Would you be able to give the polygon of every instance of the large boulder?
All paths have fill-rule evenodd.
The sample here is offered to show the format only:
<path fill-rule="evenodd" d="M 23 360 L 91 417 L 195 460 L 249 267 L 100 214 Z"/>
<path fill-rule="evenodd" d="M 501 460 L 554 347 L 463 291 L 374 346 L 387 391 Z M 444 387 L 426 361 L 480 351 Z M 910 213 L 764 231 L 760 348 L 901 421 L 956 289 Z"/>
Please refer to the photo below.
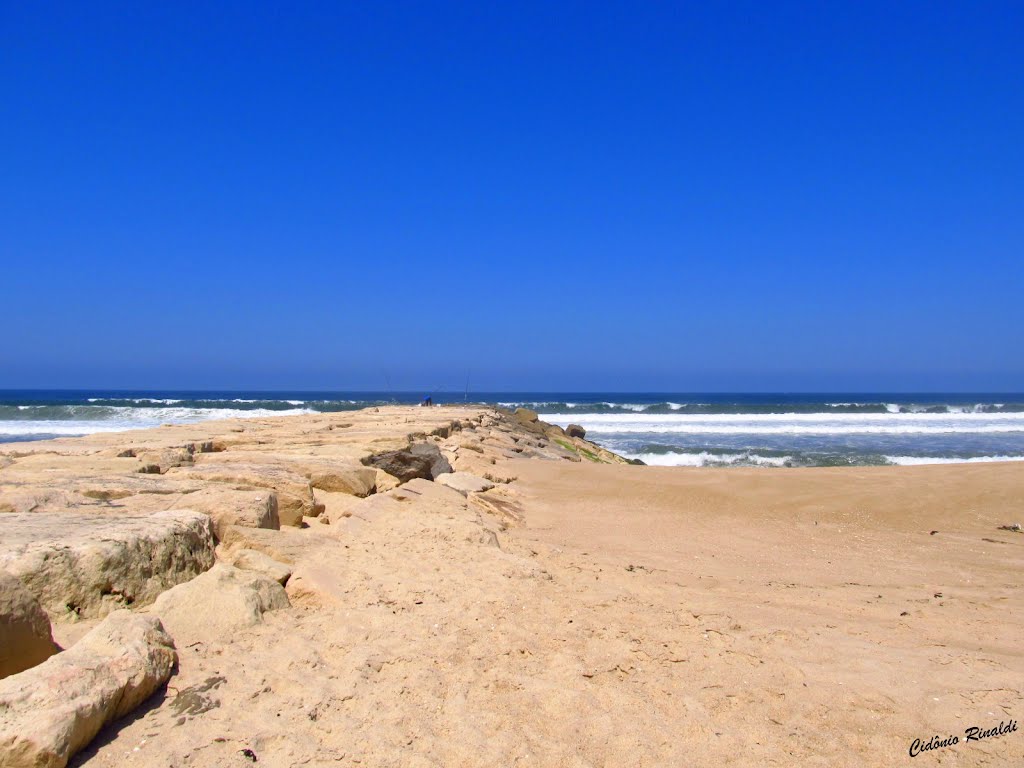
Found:
<path fill-rule="evenodd" d="M 520 407 L 515 409 L 514 414 L 515 418 L 522 423 L 530 424 L 538 422 L 539 416 L 536 411 L 529 409 Z"/>
<path fill-rule="evenodd" d="M 313 488 L 331 492 L 338 492 L 360 497 L 366 497 L 375 491 L 377 476 L 375 469 L 358 465 L 354 466 L 342 464 L 314 471 L 310 473 L 310 483 Z"/>
<path fill-rule="evenodd" d="M 451 465 L 434 443 L 416 443 L 404 449 L 386 452 L 367 457 L 362 460 L 364 465 L 380 469 L 402 482 L 418 478 L 430 480 L 436 479 L 441 475 L 452 471 Z"/>
<path fill-rule="evenodd" d="M 0 681 L 0 764 L 6 768 L 63 768 L 71 756 L 87 745 L 103 726 L 131 712 L 168 679 L 177 660 L 173 643 L 156 618 L 117 610 L 69 649 L 28 670 Z"/>
<path fill-rule="evenodd" d="M 10 514 L 4 516 L 4 535 L 0 543 L 0 568 L 17 577 L 52 618 L 101 618 L 115 609 L 128 606 L 139 607 L 152 602 L 160 593 L 209 569 L 214 563 L 214 543 L 210 518 L 202 513 L 186 510 L 175 510 L 151 514 L 88 514 L 74 512 Z"/>
<path fill-rule="evenodd" d="M 420 443 L 410 446 L 409 450 L 413 455 L 428 459 L 430 462 L 430 477 L 425 479 L 431 479 L 435 480 L 443 474 L 452 472 L 452 468 L 448 460 L 441 452 L 437 445 L 433 443 Z"/>
<path fill-rule="evenodd" d="M 265 611 L 290 607 L 290 602 L 282 586 L 277 580 L 255 571 L 245 570 L 219 562 L 209 571 L 160 595 L 152 607 L 152 611 L 159 616 L 165 628 L 178 645 L 189 645 L 195 642 L 228 639 L 239 630 L 262 622 Z"/>
<path fill-rule="evenodd" d="M 565 434 L 570 437 L 584 439 L 586 435 L 586 431 L 582 426 L 574 424 L 569 424 L 565 429 Z"/>
<path fill-rule="evenodd" d="M 18 579 L 6 573 L 0 572 L 0 679 L 20 672 L 44 661 L 59 650 L 53 640 L 49 618 L 38 602 Z"/>

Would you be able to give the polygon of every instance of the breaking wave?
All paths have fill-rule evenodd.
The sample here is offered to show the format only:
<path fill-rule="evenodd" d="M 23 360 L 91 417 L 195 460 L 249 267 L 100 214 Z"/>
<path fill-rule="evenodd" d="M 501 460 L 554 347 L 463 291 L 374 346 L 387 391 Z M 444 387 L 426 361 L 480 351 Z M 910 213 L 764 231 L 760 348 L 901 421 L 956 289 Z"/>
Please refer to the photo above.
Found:
<path fill-rule="evenodd" d="M 840 413 L 831 414 L 811 413 L 753 414 L 663 414 L 652 418 L 647 414 L 589 414 L 564 412 L 543 415 L 545 420 L 563 426 L 575 423 L 594 433 L 634 434 L 811 435 L 972 433 L 1003 433 L 1024 432 L 1024 413 L 938 413 L 862 414 Z"/>

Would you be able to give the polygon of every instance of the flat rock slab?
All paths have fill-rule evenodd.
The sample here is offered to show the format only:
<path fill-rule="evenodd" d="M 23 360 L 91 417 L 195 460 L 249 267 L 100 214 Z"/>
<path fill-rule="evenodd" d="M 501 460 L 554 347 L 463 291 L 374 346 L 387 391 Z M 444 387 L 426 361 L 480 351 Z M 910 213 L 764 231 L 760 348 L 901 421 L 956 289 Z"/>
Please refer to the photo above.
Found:
<path fill-rule="evenodd" d="M 225 453 L 203 458 L 198 466 L 202 467 L 236 465 L 260 466 L 300 475 L 308 480 L 313 488 L 331 492 L 338 492 L 364 497 L 374 492 L 376 483 L 375 470 L 364 467 L 356 458 L 309 456 L 249 451 Z"/>
<path fill-rule="evenodd" d="M 460 471 L 441 475 L 436 481 L 465 495 L 472 493 L 480 493 L 494 488 L 494 483 L 471 473 Z"/>
<path fill-rule="evenodd" d="M 308 533 L 291 528 L 283 528 L 277 531 L 258 528 L 250 528 L 239 526 L 229 526 L 222 539 L 218 551 L 218 558 L 229 562 L 236 552 L 243 549 L 251 549 L 265 554 L 273 559 L 286 564 L 294 564 L 305 554 L 319 546 L 318 537 L 311 537 Z M 371 501 L 377 497 L 373 496 L 365 501 Z"/>
<path fill-rule="evenodd" d="M 273 579 L 283 586 L 285 586 L 292 574 L 292 567 L 274 559 L 262 552 L 250 549 L 241 549 L 229 554 L 230 562 L 237 568 L 255 572 Z"/>
<path fill-rule="evenodd" d="M 18 578 L 53 619 L 100 618 L 120 607 L 148 605 L 162 592 L 209 569 L 214 563 L 214 542 L 210 519 L 206 514 L 188 510 L 175 510 L 146 515 L 85 514 L 77 512 L 9 514 L 3 516 L 4 533 L 0 548 L 0 568 Z"/>
<path fill-rule="evenodd" d="M 177 659 L 173 643 L 156 618 L 123 611 L 113 613 L 69 650 L 55 655 L 33 668 L 0 681 L 0 764 L 6 768 L 63 768 L 71 756 L 88 744 L 104 725 L 132 711 L 168 679 Z"/>
<path fill-rule="evenodd" d="M 89 500 L 85 497 L 62 488 L 52 488 L 27 485 L 0 486 L 0 514 L 16 514 L 36 512 L 59 511 L 65 510 Z"/>

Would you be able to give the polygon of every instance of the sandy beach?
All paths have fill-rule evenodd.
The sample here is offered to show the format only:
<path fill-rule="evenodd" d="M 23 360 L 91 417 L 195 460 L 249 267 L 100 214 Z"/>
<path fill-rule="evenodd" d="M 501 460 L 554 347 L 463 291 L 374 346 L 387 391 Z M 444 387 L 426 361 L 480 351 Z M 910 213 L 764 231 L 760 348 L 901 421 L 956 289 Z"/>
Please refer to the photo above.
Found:
<path fill-rule="evenodd" d="M 69 764 L 81 766 L 424 766 L 903 765 L 1017 765 L 1024 759 L 1024 734 L 1016 730 L 966 741 L 965 728 L 1008 730 L 1024 713 L 1024 534 L 1000 527 L 1024 521 L 1024 465 L 1011 464 L 789 469 L 692 469 L 625 465 L 596 446 L 523 415 L 475 408 L 383 409 L 353 413 L 221 422 L 4 446 L 0 453 L 0 505 L 7 535 L 0 564 L 35 591 L 62 652 L 0 682 L 0 752 L 10 765 L 62 765 L 61 759 L 31 763 L 60 723 L 83 715 L 25 691 L 63 686 L 57 663 L 119 616 L 159 621 L 174 645 L 175 665 L 138 708 L 107 725 Z M 106 530 L 192 507 L 209 521 L 209 561 L 197 544 L 165 583 L 104 588 L 96 599 L 82 593 L 73 612 L 35 581 L 17 527 L 101 517 Z M 454 469 L 400 480 L 380 456 L 426 444 Z M 250 515 L 255 491 L 277 494 L 277 526 Z M 911 756 L 912 746 L 957 735 L 959 742 Z"/>
<path fill-rule="evenodd" d="M 0 285 L 6 332 L 0 334 L 0 768 L 890 768 L 894 766 L 1024 768 L 1024 44 L 1024 2 L 561 2 L 5 3 L 0 14 Z"/>

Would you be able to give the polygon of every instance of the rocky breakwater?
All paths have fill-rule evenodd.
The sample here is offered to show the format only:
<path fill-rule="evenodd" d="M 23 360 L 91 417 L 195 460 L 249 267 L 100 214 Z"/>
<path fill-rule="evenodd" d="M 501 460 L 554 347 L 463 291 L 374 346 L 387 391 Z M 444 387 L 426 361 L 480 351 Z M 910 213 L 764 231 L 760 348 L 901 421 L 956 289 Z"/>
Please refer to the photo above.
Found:
<path fill-rule="evenodd" d="M 238 419 L 33 443 L 0 445 L 0 751 L 3 766 L 62 766 L 106 725 L 126 714 L 166 683 L 175 669 L 184 677 L 173 700 L 155 710 L 157 726 L 179 727 L 218 704 L 222 673 L 198 680 L 227 647 L 248 642 L 270 624 L 283 633 L 325 606 L 360 608 L 359 586 L 372 577 L 354 560 L 353 549 L 417 519 L 440 540 L 494 550 L 500 562 L 500 532 L 520 518 L 513 475 L 497 465 L 512 458 L 622 463 L 622 458 L 538 420 L 536 413 L 479 407 L 393 408 L 259 420 Z M 187 764 L 189 738 L 168 737 L 164 744 L 171 764 Z"/>

